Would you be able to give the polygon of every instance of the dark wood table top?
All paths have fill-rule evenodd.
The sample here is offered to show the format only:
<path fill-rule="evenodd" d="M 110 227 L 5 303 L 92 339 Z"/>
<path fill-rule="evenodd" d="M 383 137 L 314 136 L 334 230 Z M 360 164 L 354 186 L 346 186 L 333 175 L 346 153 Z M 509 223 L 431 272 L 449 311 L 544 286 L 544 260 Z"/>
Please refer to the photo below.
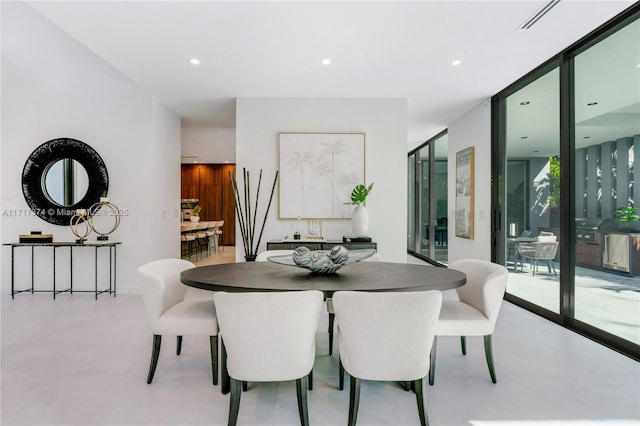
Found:
<path fill-rule="evenodd" d="M 335 273 L 325 275 L 312 273 L 306 269 L 266 262 L 250 262 L 223 264 L 198 267 L 186 270 L 181 273 L 181 281 L 186 285 L 207 290 L 233 292 L 266 291 L 320 290 L 324 292 L 326 297 L 330 297 L 335 291 L 344 290 L 377 291 L 415 291 L 452 289 L 466 284 L 466 276 L 463 272 L 440 267 L 413 264 L 365 261 L 352 264 L 344 267 Z"/>

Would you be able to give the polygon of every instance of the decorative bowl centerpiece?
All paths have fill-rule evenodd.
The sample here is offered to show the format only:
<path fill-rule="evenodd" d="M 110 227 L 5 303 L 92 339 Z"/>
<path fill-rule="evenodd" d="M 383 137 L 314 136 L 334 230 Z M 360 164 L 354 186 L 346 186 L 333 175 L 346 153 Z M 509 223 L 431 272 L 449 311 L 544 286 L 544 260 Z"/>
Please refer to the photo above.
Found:
<path fill-rule="evenodd" d="M 369 257 L 375 253 L 375 249 L 353 250 L 349 251 L 345 247 L 337 245 L 330 250 L 320 250 L 312 251 L 308 248 L 303 246 L 296 248 L 291 255 L 271 256 L 266 259 L 270 262 L 307 269 L 314 273 L 323 274 L 329 274 L 334 273 L 341 268 L 347 265 L 360 261 Z"/>

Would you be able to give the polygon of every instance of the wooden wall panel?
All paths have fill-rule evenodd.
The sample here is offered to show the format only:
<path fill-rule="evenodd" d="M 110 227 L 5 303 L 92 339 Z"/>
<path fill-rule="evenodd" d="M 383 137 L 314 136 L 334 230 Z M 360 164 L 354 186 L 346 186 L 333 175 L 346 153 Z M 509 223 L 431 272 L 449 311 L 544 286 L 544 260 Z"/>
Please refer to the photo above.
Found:
<path fill-rule="evenodd" d="M 193 165 L 182 165 L 181 170 L 181 199 L 190 199 L 199 198 L 199 193 L 198 172 L 197 168 Z"/>
<path fill-rule="evenodd" d="M 181 198 L 198 198 L 202 209 L 200 215 L 202 221 L 224 220 L 222 240 L 224 245 L 235 245 L 235 204 L 228 173 L 230 171 L 235 174 L 235 165 L 223 164 L 186 164 L 181 166 Z"/>

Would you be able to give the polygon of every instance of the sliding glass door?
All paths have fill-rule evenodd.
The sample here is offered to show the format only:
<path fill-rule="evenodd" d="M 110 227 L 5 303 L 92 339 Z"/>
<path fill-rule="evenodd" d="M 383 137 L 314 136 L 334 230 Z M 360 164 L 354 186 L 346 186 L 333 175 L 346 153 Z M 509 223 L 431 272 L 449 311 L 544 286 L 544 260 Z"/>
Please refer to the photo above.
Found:
<path fill-rule="evenodd" d="M 493 222 L 493 260 L 508 267 L 510 274 L 505 298 L 545 317 L 588 336 L 635 358 L 640 359 L 640 195 L 635 161 L 640 145 L 640 5 L 629 10 L 501 92 L 492 99 L 494 207 Z"/>
<path fill-rule="evenodd" d="M 448 204 L 447 200 L 448 166 L 447 160 L 448 152 L 448 141 L 446 132 L 443 132 L 413 151 L 409 153 L 408 162 L 409 169 L 408 196 L 409 201 L 408 236 L 408 252 L 428 261 L 446 263 L 448 259 Z"/>
<path fill-rule="evenodd" d="M 640 188 L 637 184 L 640 175 L 635 169 L 635 160 L 640 148 L 640 20 L 637 20 L 577 54 L 574 59 L 575 101 L 575 165 L 573 176 L 575 184 L 574 201 L 577 227 L 584 219 L 594 230 L 578 229 L 576 235 L 575 258 L 575 292 L 574 319 L 640 345 L 640 221 L 633 220 L 640 204 Z M 628 217 L 617 213 L 629 211 Z"/>
<path fill-rule="evenodd" d="M 559 92 L 559 67 L 554 67 L 506 98 L 506 160 L 505 187 L 506 247 L 505 260 L 511 274 L 507 290 L 511 294 L 556 313 L 560 311 L 558 238 L 560 233 L 559 210 L 559 181 L 556 175 L 560 143 Z"/>

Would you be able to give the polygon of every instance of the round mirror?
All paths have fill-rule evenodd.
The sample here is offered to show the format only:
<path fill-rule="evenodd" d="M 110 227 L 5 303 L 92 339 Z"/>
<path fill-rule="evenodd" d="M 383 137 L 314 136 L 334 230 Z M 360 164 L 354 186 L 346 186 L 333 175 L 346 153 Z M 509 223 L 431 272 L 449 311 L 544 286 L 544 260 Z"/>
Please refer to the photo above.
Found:
<path fill-rule="evenodd" d="M 23 193 L 26 201 L 32 213 L 53 224 L 69 226 L 71 220 L 77 209 L 88 209 L 94 204 L 100 202 L 100 197 L 107 197 L 108 185 L 108 173 L 104 162 L 98 153 L 88 145 L 81 141 L 69 138 L 61 138 L 48 141 L 41 145 L 33 151 L 27 160 L 23 169 L 22 180 Z"/>
<path fill-rule="evenodd" d="M 58 160 L 49 165 L 43 176 L 44 181 L 42 187 L 43 190 L 50 200 L 59 205 L 67 207 L 76 204 L 86 195 L 88 188 L 88 175 L 85 168 L 78 161 L 68 158 Z"/>

